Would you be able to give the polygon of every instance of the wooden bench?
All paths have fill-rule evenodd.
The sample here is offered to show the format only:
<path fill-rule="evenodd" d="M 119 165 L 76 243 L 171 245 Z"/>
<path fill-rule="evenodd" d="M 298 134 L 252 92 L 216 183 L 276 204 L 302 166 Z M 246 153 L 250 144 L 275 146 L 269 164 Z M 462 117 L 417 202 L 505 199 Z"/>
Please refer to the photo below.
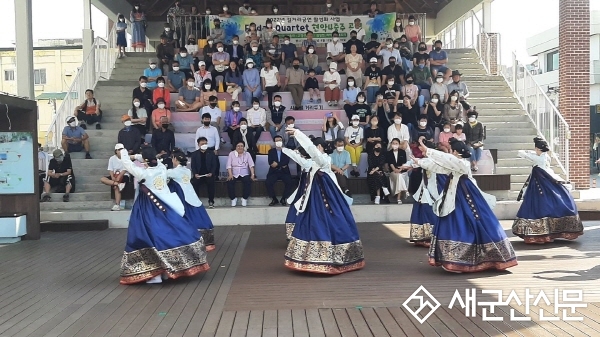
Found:
<path fill-rule="evenodd" d="M 58 220 L 56 221 L 45 221 L 40 223 L 40 228 L 41 232 L 53 232 L 76 231 L 96 231 L 105 230 L 109 228 L 109 220 Z"/>

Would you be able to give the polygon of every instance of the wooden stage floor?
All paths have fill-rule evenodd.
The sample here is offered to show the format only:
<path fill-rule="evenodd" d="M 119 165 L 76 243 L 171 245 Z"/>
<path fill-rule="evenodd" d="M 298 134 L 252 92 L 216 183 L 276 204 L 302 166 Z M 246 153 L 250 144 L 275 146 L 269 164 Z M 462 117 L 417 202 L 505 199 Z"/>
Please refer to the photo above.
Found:
<path fill-rule="evenodd" d="M 559 242 L 538 246 L 525 245 L 517 238 L 511 236 L 520 264 L 506 272 L 487 272 L 471 274 L 451 274 L 427 264 L 426 249 L 408 244 L 408 224 L 359 223 L 359 229 L 365 249 L 366 267 L 362 270 L 336 276 L 312 275 L 290 271 L 283 267 L 283 255 L 286 245 L 283 226 L 223 226 L 215 229 L 217 249 L 209 254 L 210 271 L 200 276 L 151 285 L 121 286 L 118 282 L 120 260 L 127 230 L 117 229 L 95 232 L 73 232 L 43 233 L 41 241 L 26 241 L 11 245 L 0 245 L 0 336 L 245 336 L 427 336 L 600 336 L 600 222 L 585 222 L 586 234 L 574 242 Z M 482 290 L 503 291 L 502 300 L 506 302 L 512 290 L 523 303 L 514 300 L 496 307 L 494 313 L 487 312 L 488 321 L 482 319 L 484 305 L 477 305 L 475 317 L 467 317 L 458 302 L 448 308 L 457 289 L 465 300 L 465 289 L 475 289 L 477 302 L 497 301 L 497 293 L 482 293 Z M 421 285 L 440 305 L 422 324 L 408 311 L 417 311 L 420 303 L 418 298 L 405 302 Z M 582 317 L 583 321 L 565 321 L 562 310 L 554 312 L 556 288 L 561 304 L 566 290 L 583 291 L 583 299 L 572 303 L 588 305 L 567 313 L 569 317 Z M 525 289 L 530 290 L 530 313 L 525 315 Z M 532 305 L 542 290 L 550 302 Z M 517 317 L 531 317 L 531 321 L 511 321 L 511 314 Z M 432 310 L 426 309 L 418 313 L 421 318 Z M 503 226 L 510 232 L 510 222 L 503 222 Z"/>

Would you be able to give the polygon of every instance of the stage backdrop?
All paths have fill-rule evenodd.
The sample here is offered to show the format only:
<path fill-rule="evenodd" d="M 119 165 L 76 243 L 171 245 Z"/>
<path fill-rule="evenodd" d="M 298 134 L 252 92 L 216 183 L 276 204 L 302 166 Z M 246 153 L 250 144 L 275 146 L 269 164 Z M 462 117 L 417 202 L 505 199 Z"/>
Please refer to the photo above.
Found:
<path fill-rule="evenodd" d="M 318 43 L 326 43 L 331 41 L 331 34 L 336 30 L 340 35 L 340 41 L 347 41 L 350 37 L 350 33 L 354 29 L 354 19 L 360 18 L 366 34 L 365 43 L 369 41 L 371 33 L 378 33 L 380 41 L 384 41 L 388 37 L 389 33 L 393 29 L 396 18 L 396 13 L 380 14 L 373 18 L 364 15 L 352 16 L 338 16 L 316 15 L 302 16 L 290 15 L 268 16 L 251 16 L 237 15 L 230 18 L 221 18 L 217 16 L 210 16 L 210 27 L 214 28 L 213 20 L 217 18 L 221 19 L 221 27 L 226 31 L 226 43 L 231 43 L 233 35 L 238 35 L 242 41 L 245 33 L 251 23 L 255 23 L 258 31 L 262 30 L 265 26 L 266 20 L 271 19 L 274 27 L 279 33 L 281 43 L 285 35 L 289 35 L 291 39 L 292 43 L 298 44 L 305 40 L 305 35 L 308 30 L 314 33 L 314 40 Z"/>

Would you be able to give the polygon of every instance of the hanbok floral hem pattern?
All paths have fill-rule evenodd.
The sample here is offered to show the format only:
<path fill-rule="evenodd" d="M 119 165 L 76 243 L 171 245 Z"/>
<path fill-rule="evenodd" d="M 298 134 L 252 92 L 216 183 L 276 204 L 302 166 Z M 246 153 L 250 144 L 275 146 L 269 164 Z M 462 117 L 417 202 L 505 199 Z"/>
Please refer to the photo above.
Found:
<path fill-rule="evenodd" d="M 183 276 L 191 276 L 210 269 L 206 259 L 206 253 L 202 238 L 200 240 L 191 244 L 166 250 L 159 251 L 155 248 L 146 248 L 129 252 L 124 252 L 121 264 L 121 273 L 120 284 L 132 284 L 148 280 L 165 272 L 171 278 L 175 278 Z"/>
<path fill-rule="evenodd" d="M 503 270 L 517 265 L 516 255 L 510 242 L 507 238 L 498 242 L 492 242 L 481 244 L 468 243 L 449 240 L 439 240 L 433 235 L 429 252 L 429 264 L 433 266 L 441 266 L 450 271 L 471 272 L 476 272 L 491 269 Z"/>
<path fill-rule="evenodd" d="M 206 247 L 206 251 L 211 251 L 215 249 L 214 236 L 214 231 L 211 227 L 211 229 L 199 229 L 199 231 L 203 239 L 204 243 Z"/>
<path fill-rule="evenodd" d="M 433 230 L 433 225 L 427 223 L 422 224 L 410 224 L 410 242 L 414 243 L 415 245 L 420 246 L 429 247 Z"/>
<path fill-rule="evenodd" d="M 555 239 L 562 239 L 573 240 L 584 234 L 583 233 L 583 224 L 578 214 L 576 215 L 560 217 L 560 218 L 547 217 L 539 219 L 528 219 L 518 218 L 515 220 L 512 228 L 513 234 L 525 239 L 525 243 L 544 243 L 551 242 Z"/>
<path fill-rule="evenodd" d="M 287 240 L 291 240 L 292 236 L 292 233 L 294 229 L 295 225 L 295 223 L 287 223 L 285 224 L 286 228 L 286 236 Z M 293 205 L 292 206 L 293 208 Z"/>
<path fill-rule="evenodd" d="M 289 243 L 285 256 L 285 265 L 290 268 L 303 271 L 320 273 L 337 274 L 362 268 L 364 264 L 363 246 L 360 240 L 354 242 L 339 244 L 323 241 L 305 241 L 292 237 Z"/>

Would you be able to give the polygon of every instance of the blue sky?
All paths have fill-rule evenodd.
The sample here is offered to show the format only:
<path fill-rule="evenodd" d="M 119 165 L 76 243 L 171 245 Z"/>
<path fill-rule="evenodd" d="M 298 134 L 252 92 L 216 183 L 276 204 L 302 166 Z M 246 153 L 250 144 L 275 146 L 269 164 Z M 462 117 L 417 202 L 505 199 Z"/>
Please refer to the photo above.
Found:
<path fill-rule="evenodd" d="M 492 4 L 492 31 L 501 34 L 503 63 L 510 59 L 511 51 L 516 51 L 520 60 L 526 57 L 525 44 L 526 38 L 558 25 L 559 21 L 559 0 L 495 0 Z M 56 6 L 57 1 L 41 0 L 33 0 L 33 40 L 55 38 L 80 38 L 84 20 L 82 16 L 83 0 L 59 0 L 62 5 Z M 4 19 L 3 32 L 0 36 L 0 47 L 10 47 L 14 41 L 14 0 L 0 0 L 0 12 L 9 13 Z M 97 36 L 106 36 L 106 17 L 98 10 L 93 7 L 92 18 L 93 28 Z M 592 10 L 600 10 L 600 0 L 590 0 Z"/>

